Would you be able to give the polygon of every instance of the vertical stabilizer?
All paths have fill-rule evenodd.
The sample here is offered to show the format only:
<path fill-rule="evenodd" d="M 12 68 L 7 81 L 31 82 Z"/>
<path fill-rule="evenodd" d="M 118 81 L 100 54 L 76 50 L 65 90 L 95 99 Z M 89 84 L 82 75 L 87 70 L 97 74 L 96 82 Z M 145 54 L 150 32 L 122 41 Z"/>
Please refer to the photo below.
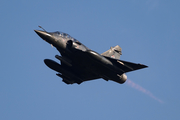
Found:
<path fill-rule="evenodd" d="M 118 45 L 114 47 L 111 47 L 110 49 L 100 55 L 102 55 L 108 57 L 110 57 L 116 59 L 120 59 L 120 55 L 122 55 L 122 51 L 121 53 L 122 50 L 120 46 Z"/>

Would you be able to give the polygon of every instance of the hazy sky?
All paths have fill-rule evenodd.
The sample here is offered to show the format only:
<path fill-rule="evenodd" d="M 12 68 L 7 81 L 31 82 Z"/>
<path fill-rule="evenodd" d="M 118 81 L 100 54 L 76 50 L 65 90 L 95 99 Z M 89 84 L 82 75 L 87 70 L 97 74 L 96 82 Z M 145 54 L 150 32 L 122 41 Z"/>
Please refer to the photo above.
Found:
<path fill-rule="evenodd" d="M 0 62 L 0 118 L 2 120 L 61 120 L 118 120 L 180 120 L 180 110 L 180 82 L 179 78 L 180 58 L 179 54 L 180 48 L 180 1 L 176 0 L 169 1 L 165 0 L 129 0 L 124 2 L 117 0 L 92 0 L 88 1 L 78 0 L 53 0 L 49 1 L 39 0 L 9 0 L 11 1 L 0 0 L 0 30 L 1 34 L 0 45 L 0 53 L 1 57 Z M 59 54 L 57 50 L 41 39 L 34 31 L 34 29 L 41 29 L 37 27 L 40 25 L 50 32 L 57 31 L 66 32 L 84 44 L 91 49 L 101 53 L 107 50 L 112 46 L 119 45 L 122 49 L 122 54 L 121 59 L 132 62 L 145 64 L 149 66 L 148 68 L 128 73 L 127 74 L 129 80 L 123 84 L 119 84 L 112 81 L 106 81 L 101 79 L 85 82 L 80 85 L 75 84 L 71 85 L 67 85 L 56 75 L 56 72 L 50 69 L 44 64 L 43 60 L 47 58 L 59 62 L 54 56 Z"/>

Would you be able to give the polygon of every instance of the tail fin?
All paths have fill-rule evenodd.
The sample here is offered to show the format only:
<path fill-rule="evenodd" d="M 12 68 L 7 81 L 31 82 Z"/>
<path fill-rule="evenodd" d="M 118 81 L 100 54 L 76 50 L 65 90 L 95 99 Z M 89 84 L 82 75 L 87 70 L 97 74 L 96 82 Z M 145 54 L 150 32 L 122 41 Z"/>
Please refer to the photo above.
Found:
<path fill-rule="evenodd" d="M 111 47 L 110 49 L 100 55 L 102 55 L 108 57 L 115 58 L 116 59 L 120 59 L 120 55 L 122 55 L 121 51 L 122 51 L 121 47 L 118 45 L 114 47 Z"/>

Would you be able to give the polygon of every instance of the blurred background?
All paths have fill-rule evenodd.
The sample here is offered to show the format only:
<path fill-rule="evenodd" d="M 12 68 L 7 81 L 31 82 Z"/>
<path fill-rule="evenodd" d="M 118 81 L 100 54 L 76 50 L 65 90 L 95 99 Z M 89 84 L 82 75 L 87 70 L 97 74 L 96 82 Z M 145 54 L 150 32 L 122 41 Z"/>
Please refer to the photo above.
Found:
<path fill-rule="evenodd" d="M 10 1 L 0 0 L 0 46 L 0 53 L 1 57 L 0 64 L 0 120 L 17 120 L 24 119 L 28 120 L 37 119 L 47 120 L 51 119 L 56 120 L 62 119 L 67 120 L 77 119 L 78 120 L 88 120 L 92 119 L 97 120 L 103 119 L 104 120 L 117 120 L 121 119 L 128 120 L 140 119 L 151 120 L 157 120 L 161 119 L 172 120 L 180 119 L 179 110 L 180 112 L 180 88 L 179 86 L 180 82 L 178 77 L 180 65 L 179 47 L 180 43 L 180 7 L 179 9 L 180 1 L 175 0 L 171 1 L 157 0 L 134 0 L 122 1 L 114 0 L 110 1 L 106 0 L 93 0 L 89 1 L 77 0 L 53 0 L 49 1 L 37 0 L 33 0 L 29 1 L 25 0 Z M 54 56 L 59 54 L 57 50 L 41 39 L 33 30 L 38 29 L 38 25 L 40 25 L 49 32 L 60 31 L 67 33 L 81 42 L 91 49 L 101 53 L 109 49 L 113 46 L 119 45 L 122 49 L 122 54 L 121 59 L 132 62 L 146 64 L 149 68 L 127 73 L 128 81 L 123 84 L 119 84 L 112 81 L 106 81 L 101 79 L 85 82 L 80 85 L 75 84 L 71 85 L 66 85 L 60 78 L 56 76 L 56 72 L 50 69 L 44 64 L 43 60 L 47 58 L 58 61 Z"/>

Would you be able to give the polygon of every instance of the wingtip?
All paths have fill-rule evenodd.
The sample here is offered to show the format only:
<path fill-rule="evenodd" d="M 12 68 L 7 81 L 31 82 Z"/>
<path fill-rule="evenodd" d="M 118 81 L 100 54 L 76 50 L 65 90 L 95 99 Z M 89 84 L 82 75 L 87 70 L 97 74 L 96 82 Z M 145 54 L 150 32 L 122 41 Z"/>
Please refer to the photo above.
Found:
<path fill-rule="evenodd" d="M 144 68 L 147 68 L 148 66 L 143 64 L 139 64 Z"/>

